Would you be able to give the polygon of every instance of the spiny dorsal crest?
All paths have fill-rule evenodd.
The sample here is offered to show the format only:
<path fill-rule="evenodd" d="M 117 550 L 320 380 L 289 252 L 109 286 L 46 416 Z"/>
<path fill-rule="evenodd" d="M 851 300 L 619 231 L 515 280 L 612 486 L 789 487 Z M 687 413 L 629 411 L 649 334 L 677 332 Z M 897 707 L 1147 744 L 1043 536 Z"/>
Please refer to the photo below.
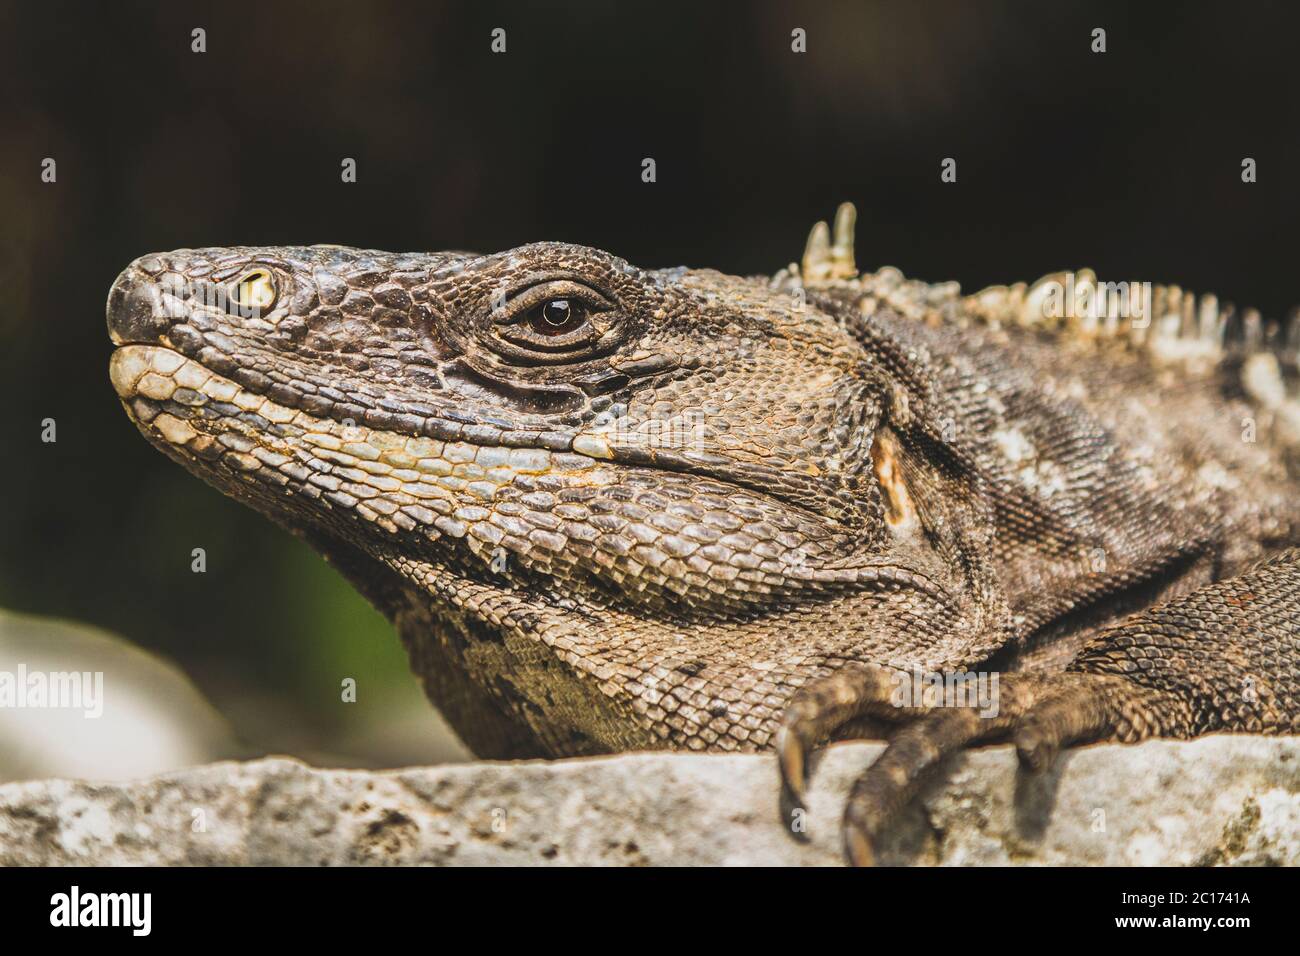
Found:
<path fill-rule="evenodd" d="M 963 298 L 956 282 L 930 284 L 904 277 L 898 269 L 886 266 L 876 272 L 859 274 L 855 263 L 854 237 L 857 215 L 852 202 L 839 205 L 832 230 L 824 220 L 810 230 L 801 264 L 792 264 L 776 276 L 773 283 L 849 285 L 861 290 L 860 306 L 867 315 L 882 303 L 901 315 L 923 321 L 999 327 L 1014 326 L 1050 333 L 1075 342 L 1111 342 L 1143 351 L 1156 364 L 1205 369 L 1229 356 L 1274 355 L 1286 369 L 1300 368 L 1300 310 L 1294 310 L 1284 322 L 1265 322 L 1256 309 L 1237 310 L 1232 304 L 1221 304 L 1212 293 L 1199 296 L 1173 285 L 1127 282 L 1100 282 L 1092 269 L 1047 274 L 1035 282 L 989 287 Z"/>
<path fill-rule="evenodd" d="M 825 221 L 818 222 L 811 231 L 806 244 L 800 269 L 800 273 L 805 281 L 823 281 L 829 279 L 852 279 L 858 277 L 854 257 L 854 243 L 856 220 L 856 209 L 852 203 L 846 202 L 839 206 L 836 214 L 833 238 Z"/>
<path fill-rule="evenodd" d="M 904 317 L 936 324 L 980 325 L 996 329 L 1012 326 L 1048 334 L 1070 344 L 1112 344 L 1142 352 L 1155 367 L 1174 367 L 1186 374 L 1207 374 L 1225 360 L 1241 359 L 1241 385 L 1258 405 L 1283 417 L 1300 445 L 1300 401 L 1291 395 L 1294 376 L 1300 368 L 1300 309 L 1293 310 L 1284 322 L 1265 322 L 1256 309 L 1239 310 L 1209 294 L 1198 296 L 1177 286 L 1134 282 L 1099 282 L 1092 269 L 1048 274 L 1033 283 L 993 286 L 963 297 L 956 282 L 929 284 L 904 277 L 898 269 L 886 266 L 873 273 L 858 274 L 854 256 L 855 206 L 847 201 L 838 207 L 833 230 L 820 221 L 810 231 L 801 263 L 792 263 L 774 277 L 773 284 L 848 286 L 861 293 L 858 304 L 863 315 L 870 315 L 882 304 Z"/>

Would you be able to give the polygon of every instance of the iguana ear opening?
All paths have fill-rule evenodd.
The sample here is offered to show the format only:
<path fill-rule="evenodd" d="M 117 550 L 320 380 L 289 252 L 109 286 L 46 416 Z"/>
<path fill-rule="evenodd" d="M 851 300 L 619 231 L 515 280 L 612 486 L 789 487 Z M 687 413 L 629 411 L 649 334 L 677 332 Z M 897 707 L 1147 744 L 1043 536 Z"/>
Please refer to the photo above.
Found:
<path fill-rule="evenodd" d="M 886 520 L 892 527 L 897 528 L 914 523 L 916 519 L 916 510 L 904 478 L 901 458 L 902 450 L 896 437 L 890 429 L 882 428 L 875 434 L 871 449 L 871 456 L 874 474 L 883 496 Z"/>

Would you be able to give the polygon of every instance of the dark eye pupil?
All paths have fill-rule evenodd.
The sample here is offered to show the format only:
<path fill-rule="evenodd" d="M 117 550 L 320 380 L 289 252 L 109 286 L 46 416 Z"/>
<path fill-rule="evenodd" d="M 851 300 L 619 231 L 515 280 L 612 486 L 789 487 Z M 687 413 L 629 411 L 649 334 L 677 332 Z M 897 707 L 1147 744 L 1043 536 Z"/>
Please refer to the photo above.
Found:
<path fill-rule="evenodd" d="M 571 321 L 574 311 L 569 300 L 565 299 L 552 299 L 545 303 L 542 310 L 543 320 L 549 325 L 555 327 L 562 327 Z"/>

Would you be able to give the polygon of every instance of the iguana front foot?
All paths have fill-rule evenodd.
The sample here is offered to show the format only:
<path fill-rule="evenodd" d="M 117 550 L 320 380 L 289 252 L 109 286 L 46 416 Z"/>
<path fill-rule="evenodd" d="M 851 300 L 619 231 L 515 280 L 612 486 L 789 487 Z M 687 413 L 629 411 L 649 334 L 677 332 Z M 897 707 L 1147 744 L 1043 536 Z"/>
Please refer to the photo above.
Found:
<path fill-rule="evenodd" d="M 993 706 L 947 706 L 942 698 L 899 706 L 899 672 L 876 666 L 848 666 L 801 688 L 790 700 L 774 742 L 787 801 L 801 806 L 809 750 L 860 717 L 904 724 L 889 739 L 887 748 L 854 784 L 843 815 L 845 855 L 855 865 L 872 865 L 878 840 L 896 813 L 915 795 L 927 773 L 948 756 L 973 744 L 1011 739 L 1023 767 L 1036 771 L 1046 769 L 1064 746 L 1108 740 L 1130 743 L 1153 737 L 1188 738 L 1215 731 L 1286 733 L 1300 729 L 1295 703 L 1300 690 L 1296 661 L 1300 656 L 1300 550 L 1281 553 L 1240 576 L 1211 584 L 1110 627 L 1088 643 L 1064 673 L 1019 672 L 1000 675 Z"/>
<path fill-rule="evenodd" d="M 912 680 L 909 675 L 879 667 L 854 667 L 845 668 L 804 688 L 793 697 L 777 736 L 776 745 L 786 801 L 792 806 L 802 806 L 809 751 L 852 719 L 865 716 L 903 724 L 889 738 L 887 748 L 854 784 L 843 815 L 842 832 L 846 857 L 853 865 L 873 865 L 877 840 L 894 817 L 916 793 L 929 772 L 951 754 L 968 746 L 1010 738 L 1015 741 L 1023 765 L 1038 771 L 1048 766 L 1059 749 L 1070 744 L 1098 740 L 1111 734 L 1114 726 L 1111 710 L 1098 684 L 1124 684 L 1117 678 L 1083 674 L 1052 675 L 1022 674 L 1001 675 L 994 715 L 976 706 L 951 707 L 939 702 L 902 707 L 893 702 L 899 681 Z"/>

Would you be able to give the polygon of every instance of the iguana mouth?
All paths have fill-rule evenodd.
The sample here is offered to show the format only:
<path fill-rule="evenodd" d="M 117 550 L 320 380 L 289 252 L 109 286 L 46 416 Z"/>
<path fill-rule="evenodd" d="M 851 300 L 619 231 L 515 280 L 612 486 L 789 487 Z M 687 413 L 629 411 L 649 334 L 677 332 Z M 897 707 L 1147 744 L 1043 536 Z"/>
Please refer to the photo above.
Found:
<path fill-rule="evenodd" d="M 440 415 L 420 415 L 377 409 L 362 409 L 355 415 L 344 409 L 310 407 L 303 394 L 285 387 L 274 392 L 235 381 L 239 374 L 225 376 L 167 344 L 123 342 L 113 351 L 110 361 L 110 378 L 121 399 L 128 403 L 141 398 L 160 405 L 170 404 L 199 409 L 210 401 L 230 405 L 248 417 L 264 406 L 277 417 L 261 416 L 273 424 L 291 420 L 297 412 L 314 422 L 330 421 L 338 425 L 405 437 L 478 446 L 575 454 L 596 460 L 612 458 L 609 442 L 596 431 L 561 432 L 510 428 L 504 420 L 488 421 L 445 411 Z"/>
<path fill-rule="evenodd" d="M 280 401 L 218 373 L 167 345 L 122 343 L 110 354 L 109 377 L 128 415 L 153 443 L 202 477 L 239 487 L 280 511 L 285 487 L 357 513 L 390 532 L 411 531 L 422 525 L 457 539 L 475 532 L 504 489 L 521 481 L 544 497 L 614 487 L 626 480 L 627 468 L 647 467 L 687 478 L 704 456 L 681 457 L 673 450 L 614 444 L 598 433 L 534 433 L 541 441 L 534 445 L 491 443 L 492 433 L 456 422 L 427 419 L 419 434 L 408 434 L 340 417 L 314 415 L 292 400 Z M 815 515 L 759 489 L 715 478 L 719 486 L 729 486 L 815 521 Z M 514 519 L 493 515 L 518 531 L 548 536 L 557 549 L 566 545 L 549 529 L 525 529 Z M 502 540 L 498 533 L 480 531 L 479 544 L 496 545 Z M 786 569 L 792 580 L 801 577 L 798 558 Z M 838 574 L 821 572 L 826 584 L 833 584 Z M 391 495 L 407 498 L 405 505 L 393 506 Z"/>
<path fill-rule="evenodd" d="M 110 358 L 110 379 L 128 412 L 149 438 L 199 462 L 223 465 L 254 480 L 281 486 L 296 482 L 304 492 L 343 507 L 359 509 L 367 517 L 395 532 L 425 522 L 454 537 L 461 537 L 483 509 L 472 501 L 491 502 L 500 488 L 523 476 L 562 476 L 602 484 L 600 461 L 579 451 L 484 443 L 482 433 L 471 433 L 479 441 L 467 441 L 467 428 L 452 422 L 431 422 L 417 436 L 313 414 L 248 388 L 165 345 L 122 344 Z M 401 491 L 412 500 L 400 508 L 380 496 Z"/>

